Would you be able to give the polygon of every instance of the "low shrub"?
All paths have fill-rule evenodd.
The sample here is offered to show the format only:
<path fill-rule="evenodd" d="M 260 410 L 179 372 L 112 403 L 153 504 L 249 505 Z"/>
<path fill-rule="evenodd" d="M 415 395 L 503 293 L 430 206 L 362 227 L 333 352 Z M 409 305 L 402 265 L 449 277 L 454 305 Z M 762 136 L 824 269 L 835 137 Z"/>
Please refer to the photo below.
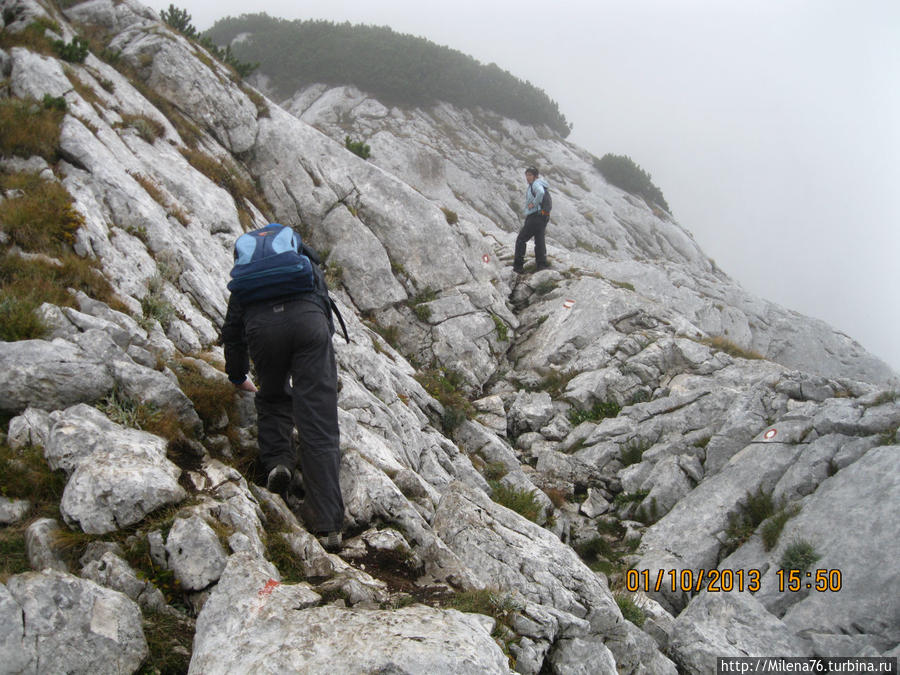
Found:
<path fill-rule="evenodd" d="M 594 166 L 604 177 L 609 183 L 632 194 L 641 196 L 649 203 L 658 205 L 669 212 L 669 207 L 660 189 L 652 183 L 651 176 L 636 164 L 630 157 L 622 155 L 606 154 L 603 158 L 594 160 Z"/>
<path fill-rule="evenodd" d="M 83 63 L 89 52 L 89 43 L 83 38 L 76 35 L 70 43 L 66 43 L 61 40 L 57 40 L 53 41 L 52 45 L 57 54 L 64 60 L 68 62 L 79 63 Z"/>

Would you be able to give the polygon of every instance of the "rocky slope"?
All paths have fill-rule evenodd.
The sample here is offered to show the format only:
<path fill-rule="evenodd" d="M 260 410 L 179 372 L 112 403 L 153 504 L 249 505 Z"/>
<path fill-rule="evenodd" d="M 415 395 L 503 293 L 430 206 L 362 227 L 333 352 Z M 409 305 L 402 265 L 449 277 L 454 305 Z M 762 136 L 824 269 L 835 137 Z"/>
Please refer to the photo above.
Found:
<path fill-rule="evenodd" d="M 83 220 L 71 247 L 109 280 L 116 301 L 72 288 L 68 301 L 40 306 L 45 338 L 0 343 L 0 366 L 7 375 L 0 406 L 9 420 L 4 450 L 3 548 L 21 542 L 23 570 L 7 566 L 0 590 L 0 661 L 7 672 L 134 672 L 142 667 L 199 672 L 543 672 L 706 673 L 717 655 L 897 655 L 900 631 L 898 404 L 895 374 L 845 335 L 744 292 L 706 257 L 679 223 L 605 182 L 587 153 L 541 129 L 443 105 L 427 112 L 389 109 L 351 89 L 311 88 L 279 106 L 245 84 L 135 1 L 92 0 L 63 9 L 31 0 L 3 0 L 2 88 L 9 101 L 65 99 L 56 157 L 3 157 L 3 175 L 34 174 L 65 189 Z M 225 383 L 216 331 L 224 316 L 232 242 L 243 230 L 273 220 L 294 226 L 322 251 L 353 342 L 337 338 L 347 543 L 339 556 L 325 553 L 285 502 L 253 484 L 253 404 Z M 549 247 L 553 269 L 516 278 L 509 268 L 525 165 L 542 166 L 555 192 Z M 26 37 L 36 21 L 65 43 L 90 35 L 91 54 L 69 63 Z M 49 253 L 20 246 L 11 225 L 0 223 L 4 256 L 46 266 Z M 10 477 L 41 474 L 60 485 L 56 500 L 24 492 Z M 372 145 L 368 163 L 343 148 L 346 134 Z M 8 189 L 3 199 L 14 207 L 24 194 Z"/>

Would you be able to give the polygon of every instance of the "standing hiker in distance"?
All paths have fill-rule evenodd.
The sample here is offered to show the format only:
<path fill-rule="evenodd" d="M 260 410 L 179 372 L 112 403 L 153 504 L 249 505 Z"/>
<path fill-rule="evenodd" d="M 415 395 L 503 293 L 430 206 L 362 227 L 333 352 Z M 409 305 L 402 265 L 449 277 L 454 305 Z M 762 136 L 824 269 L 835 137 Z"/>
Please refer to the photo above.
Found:
<path fill-rule="evenodd" d="M 255 402 L 258 418 L 259 460 L 269 491 L 286 495 L 297 460 L 291 440 L 294 426 L 299 430 L 300 459 L 305 497 L 300 513 L 305 525 L 330 550 L 341 548 L 344 508 L 339 480 L 340 450 L 337 404 L 337 371 L 332 339 L 334 328 L 332 317 L 333 306 L 317 256 L 292 229 L 277 223 L 240 235 L 235 244 L 235 263 L 228 286 L 231 294 L 221 333 L 228 377 L 237 388 L 256 393 Z M 258 390 L 247 376 L 250 356 L 260 382 Z"/>
<path fill-rule="evenodd" d="M 538 271 L 550 267 L 546 257 L 545 230 L 549 220 L 549 187 L 545 179 L 539 177 L 539 171 L 533 167 L 528 167 L 525 174 L 528 185 L 525 196 L 525 220 L 516 240 L 513 271 L 520 274 L 524 273 L 524 260 L 527 243 L 533 237 L 534 242 L 536 265 Z"/>

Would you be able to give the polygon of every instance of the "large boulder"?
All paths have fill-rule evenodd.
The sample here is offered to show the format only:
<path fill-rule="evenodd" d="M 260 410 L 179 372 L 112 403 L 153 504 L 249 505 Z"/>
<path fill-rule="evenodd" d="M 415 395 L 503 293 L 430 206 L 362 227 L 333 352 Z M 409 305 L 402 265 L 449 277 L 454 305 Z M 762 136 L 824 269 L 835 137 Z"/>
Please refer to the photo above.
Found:
<path fill-rule="evenodd" d="M 231 555 L 224 573 L 198 616 L 193 653 L 189 672 L 207 674 L 241 672 L 277 673 L 291 671 L 328 674 L 336 672 L 399 672 L 510 673 L 507 659 L 490 635 L 493 622 L 490 618 L 416 605 L 397 610 L 348 609 L 335 606 L 317 606 L 320 597 L 305 584 L 280 584 L 277 571 L 269 563 L 244 553 Z"/>
<path fill-rule="evenodd" d="M 62 572 L 48 570 L 12 576 L 0 590 L 0 659 L 5 672 L 43 673 L 60 672 L 108 673 L 112 675 L 135 672 L 149 653 L 142 627 L 140 609 L 132 600 L 120 593 Z"/>

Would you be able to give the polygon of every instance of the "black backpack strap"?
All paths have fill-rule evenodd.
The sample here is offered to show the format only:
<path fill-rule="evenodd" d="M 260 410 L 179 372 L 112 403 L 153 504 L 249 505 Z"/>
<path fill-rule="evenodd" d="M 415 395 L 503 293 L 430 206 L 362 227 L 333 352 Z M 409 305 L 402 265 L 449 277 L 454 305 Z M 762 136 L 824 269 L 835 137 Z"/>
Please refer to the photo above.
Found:
<path fill-rule="evenodd" d="M 344 320 L 334 300 L 329 295 L 328 299 L 332 313 L 337 317 L 342 330 L 344 336 L 347 343 L 351 343 L 348 333 Z"/>

